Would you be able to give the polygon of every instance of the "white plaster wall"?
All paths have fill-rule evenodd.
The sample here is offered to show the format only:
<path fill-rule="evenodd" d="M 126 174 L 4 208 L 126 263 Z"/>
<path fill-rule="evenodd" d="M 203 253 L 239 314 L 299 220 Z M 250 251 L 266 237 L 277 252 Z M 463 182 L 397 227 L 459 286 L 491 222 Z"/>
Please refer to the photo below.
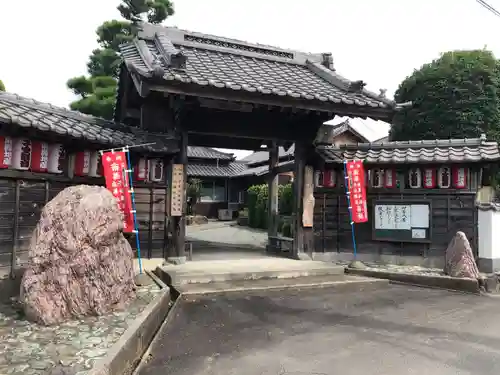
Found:
<path fill-rule="evenodd" d="M 491 259 L 500 258 L 500 212 L 490 210 L 486 211 L 478 210 L 478 254 L 480 258 Z"/>

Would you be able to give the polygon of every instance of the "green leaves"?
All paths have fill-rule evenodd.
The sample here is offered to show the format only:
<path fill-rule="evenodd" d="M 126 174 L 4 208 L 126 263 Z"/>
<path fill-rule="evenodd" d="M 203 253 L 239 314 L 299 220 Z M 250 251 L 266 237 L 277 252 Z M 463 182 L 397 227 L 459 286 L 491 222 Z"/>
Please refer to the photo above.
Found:
<path fill-rule="evenodd" d="M 0 91 L 6 91 L 5 87 L 2 81 L 0 79 Z"/>
<path fill-rule="evenodd" d="M 117 81 L 121 59 L 119 52 L 119 45 L 133 39 L 138 29 L 136 23 L 146 19 L 151 23 L 161 23 L 169 16 L 174 14 L 173 3 L 169 0 L 123 0 L 117 8 L 124 20 L 112 20 L 104 22 L 96 31 L 99 48 L 92 51 L 87 66 L 89 77 L 82 76 L 69 79 L 66 86 L 80 98 L 70 104 L 71 108 L 78 111 L 107 119 L 112 119 L 113 115 L 116 97 Z M 0 90 L 2 85 L 0 80 Z"/>
<path fill-rule="evenodd" d="M 424 65 L 401 83 L 395 95 L 396 102 L 413 101 L 413 107 L 405 109 L 395 115 L 390 131 L 390 140 L 411 140 L 449 138 L 479 137 L 481 133 L 485 133 L 489 136 L 499 133 L 497 129 L 500 120 L 499 73 L 499 63 L 491 52 L 483 50 L 453 51 L 444 53 L 441 57 L 429 63 Z"/>

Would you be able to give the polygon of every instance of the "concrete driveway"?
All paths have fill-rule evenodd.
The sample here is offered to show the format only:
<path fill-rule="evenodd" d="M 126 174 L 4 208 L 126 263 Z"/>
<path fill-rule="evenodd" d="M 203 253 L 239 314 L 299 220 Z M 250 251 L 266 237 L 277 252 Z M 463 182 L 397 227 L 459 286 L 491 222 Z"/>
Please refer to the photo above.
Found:
<path fill-rule="evenodd" d="M 326 288 L 300 291 L 262 292 L 251 294 L 232 294 L 183 301 L 172 322 L 159 333 L 158 341 L 153 346 L 149 363 L 139 371 L 139 375 L 237 375 L 286 375 L 337 374 L 348 375 L 373 374 L 396 375 L 406 374 L 453 375 L 467 374 L 482 375 L 497 374 L 500 367 L 500 300 L 492 298 L 411 287 L 391 285 L 385 288 L 367 292 L 339 293 Z"/>

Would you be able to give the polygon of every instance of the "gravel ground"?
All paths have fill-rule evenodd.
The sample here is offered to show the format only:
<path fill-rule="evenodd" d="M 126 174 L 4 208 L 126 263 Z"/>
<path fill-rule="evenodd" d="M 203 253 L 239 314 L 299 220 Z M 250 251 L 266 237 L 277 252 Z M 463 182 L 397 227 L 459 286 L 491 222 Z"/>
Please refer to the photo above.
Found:
<path fill-rule="evenodd" d="M 92 317 L 66 323 L 57 326 L 45 327 L 25 321 L 12 304 L 0 304 L 0 375 L 20 375 L 65 374 L 62 369 L 69 369 L 68 374 L 75 374 L 82 375 L 92 368 L 95 362 L 106 355 L 107 350 L 117 341 L 127 328 L 143 310 L 162 290 L 156 284 L 145 287 L 138 288 L 137 298 L 128 306 L 127 310 L 100 317 Z"/>

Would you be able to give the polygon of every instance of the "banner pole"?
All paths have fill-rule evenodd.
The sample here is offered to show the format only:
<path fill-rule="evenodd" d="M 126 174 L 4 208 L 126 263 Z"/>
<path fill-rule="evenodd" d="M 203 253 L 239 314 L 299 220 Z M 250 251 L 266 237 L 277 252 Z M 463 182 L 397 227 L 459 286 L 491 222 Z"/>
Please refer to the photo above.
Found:
<path fill-rule="evenodd" d="M 353 249 L 354 261 L 356 261 L 357 255 L 357 248 L 355 236 L 355 232 L 354 223 L 352 217 L 352 207 L 349 189 L 349 179 L 347 171 L 347 160 L 344 160 L 343 166 L 344 166 L 345 185 L 345 189 L 347 200 L 349 214 L 349 218 L 351 227 L 352 240 L 353 244 Z"/>
<path fill-rule="evenodd" d="M 136 239 L 137 254 L 138 258 L 139 269 L 139 273 L 142 274 L 143 272 L 140 244 L 139 235 L 139 230 L 137 220 L 136 212 L 135 193 L 133 187 L 132 169 L 129 149 L 127 147 L 122 150 L 125 152 L 127 159 L 127 174 L 129 182 L 129 193 L 131 194 L 132 210 L 134 222 L 134 231 Z"/>

